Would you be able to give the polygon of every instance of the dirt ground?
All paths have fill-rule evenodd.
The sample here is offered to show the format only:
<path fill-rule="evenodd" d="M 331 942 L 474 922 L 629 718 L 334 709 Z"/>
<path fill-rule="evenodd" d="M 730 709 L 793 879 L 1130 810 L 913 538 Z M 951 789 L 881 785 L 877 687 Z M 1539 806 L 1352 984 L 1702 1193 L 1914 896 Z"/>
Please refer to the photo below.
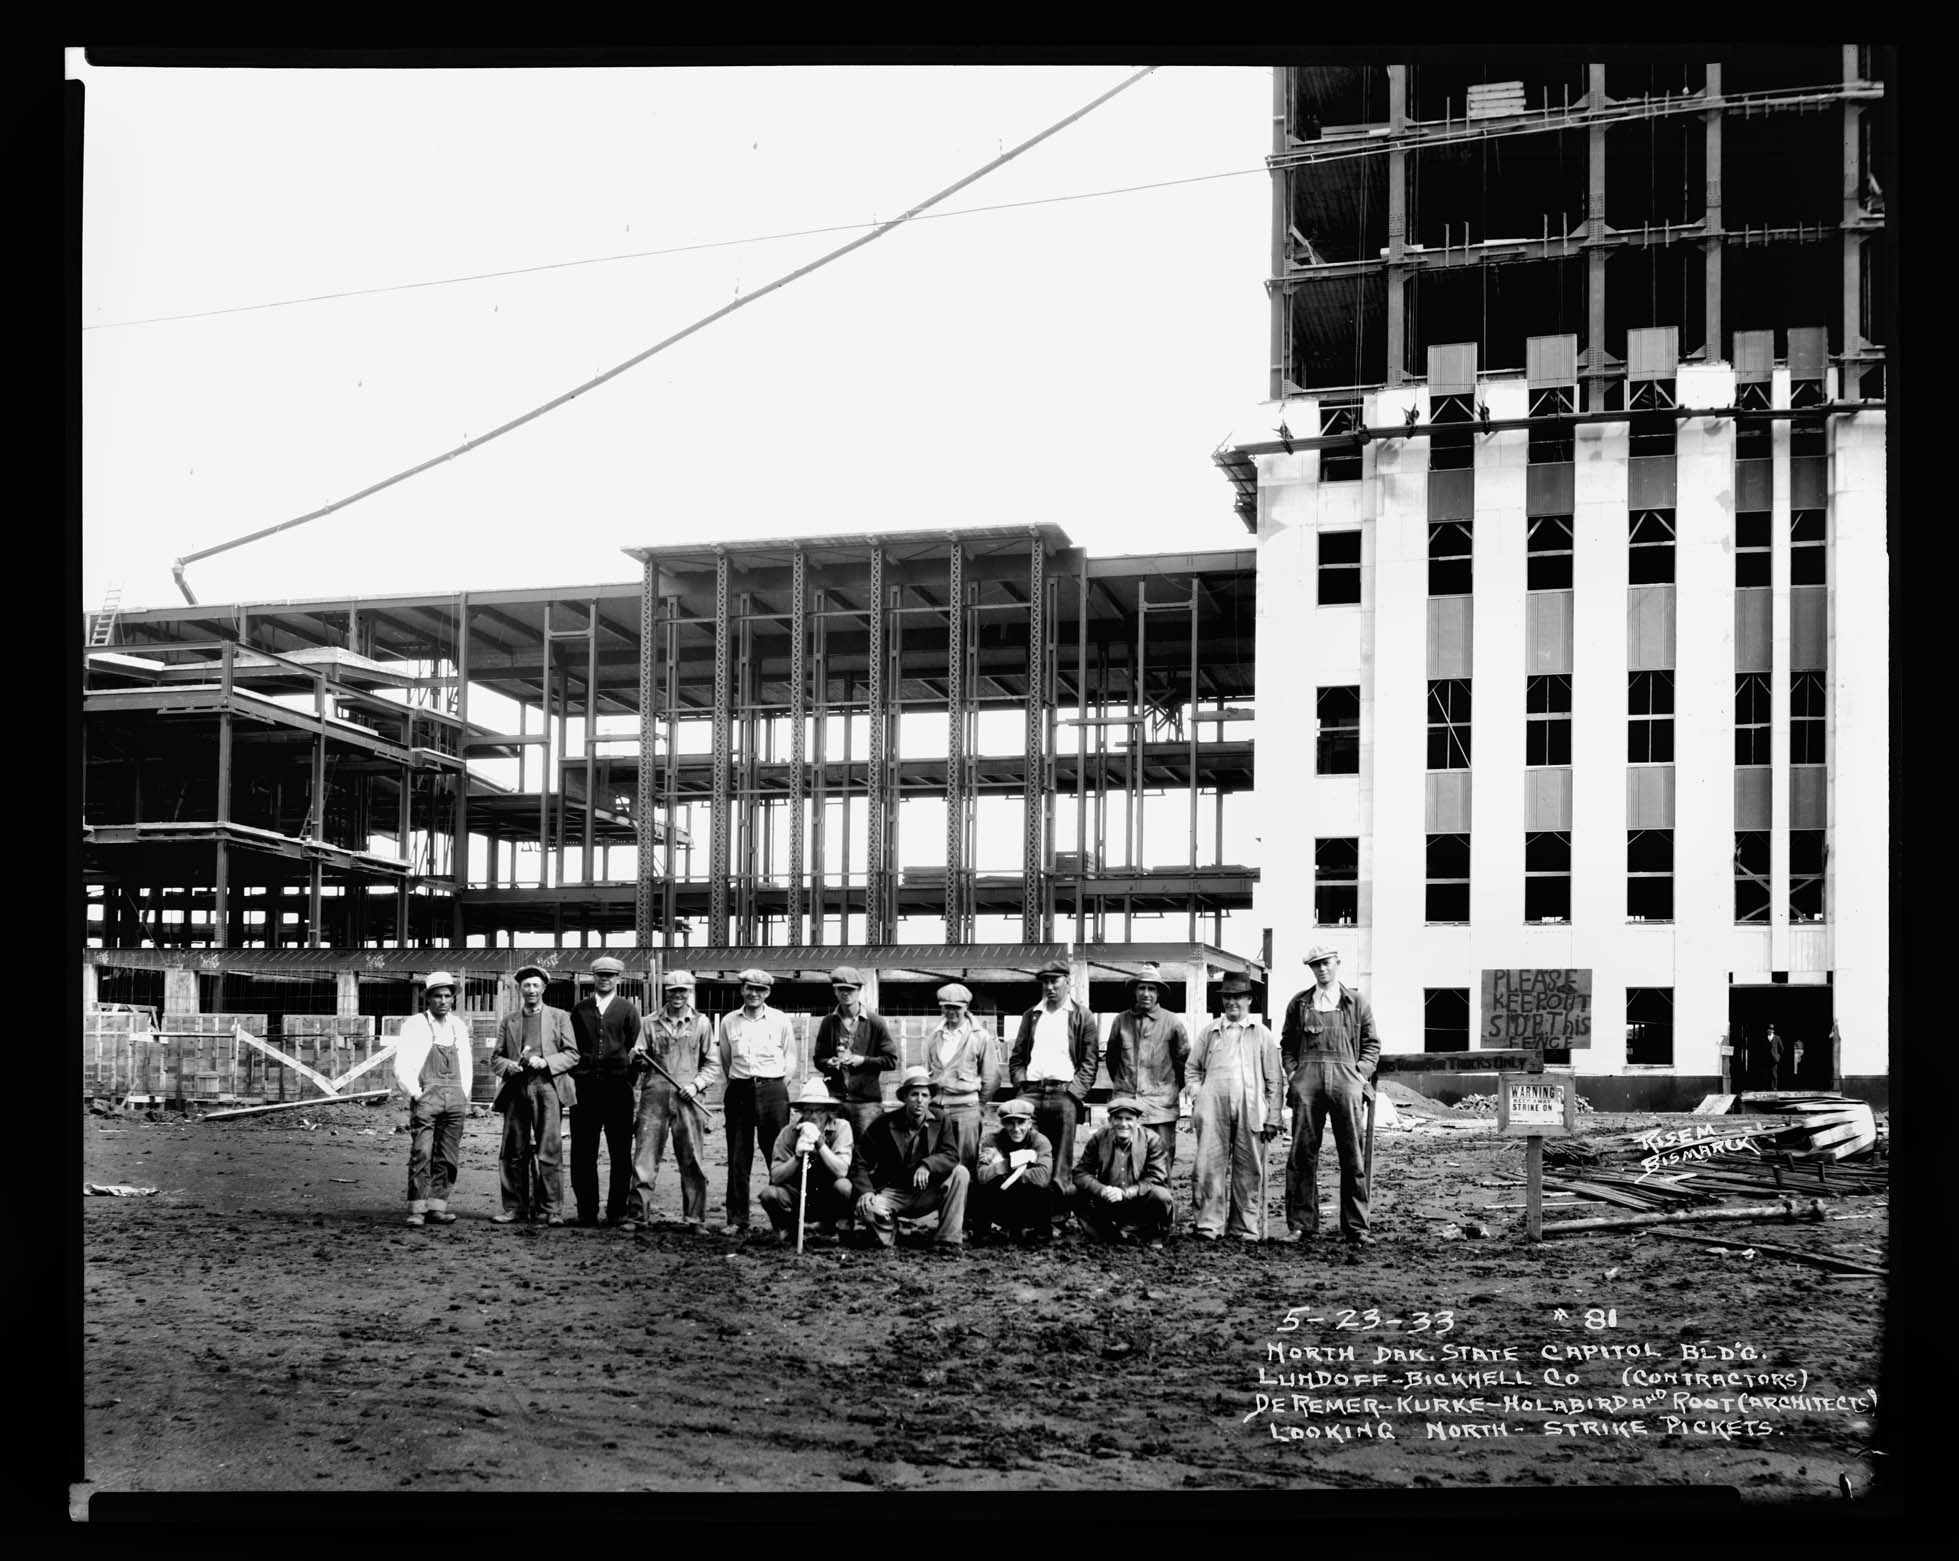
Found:
<path fill-rule="evenodd" d="M 1376 1140 L 1375 1247 L 1174 1239 L 1165 1252 L 1064 1243 L 1045 1252 L 983 1246 L 958 1259 L 813 1246 L 803 1255 L 715 1234 L 724 1175 L 718 1134 L 709 1142 L 710 1234 L 687 1234 L 670 1163 L 656 1190 L 664 1221 L 636 1232 L 496 1225 L 498 1118 L 486 1112 L 469 1121 L 451 1227 L 404 1227 L 405 1109 L 394 1100 L 215 1122 L 90 1115 L 82 1122 L 84 1183 L 154 1186 L 155 1196 L 82 1196 L 86 1481 L 74 1491 L 249 1491 L 1100 1490 L 1731 1485 L 1749 1502 L 1838 1501 L 1871 1489 L 1884 1280 L 1845 1278 L 1746 1246 L 1749 1236 L 1882 1265 L 1888 1256 L 1888 1197 L 1842 1198 L 1823 1222 L 1685 1226 L 1733 1240 L 1725 1252 L 1632 1231 L 1524 1241 L 1521 1148 L 1495 1137 L 1494 1122 L 1417 1102 Z M 1628 1364 L 1651 1370 L 1791 1374 L 1828 1407 L 1691 1407 L 1672 1392 L 1716 1400 L 1751 1388 L 1625 1386 Z M 1407 1386 L 1408 1370 L 1521 1372 L 1525 1384 Z M 1586 1116 L 1591 1135 L 1680 1125 L 1689 1118 Z M 1317 1370 L 1382 1374 L 1364 1388 L 1259 1378 Z M 1194 1140 L 1184 1125 L 1172 1187 L 1186 1226 Z M 1282 1143 L 1272 1147 L 1271 1228 L 1283 1236 Z M 1650 1394 L 1645 1406 L 1559 1407 L 1555 1398 Z M 1355 1362 L 1330 1366 L 1271 1350 L 1348 1346 Z M 1754 1359 L 1682 1360 L 1682 1346 L 1755 1351 Z M 1375 1364 L 1380 1349 L 1428 1350 L 1430 1364 Z M 1640 1361 L 1583 1359 L 1586 1348 L 1652 1349 Z M 1374 1398 L 1376 1405 L 1295 1406 L 1294 1396 Z M 1526 1400 L 1494 1413 L 1431 1399 Z M 1331 1143 L 1321 1151 L 1329 1232 L 1334 1168 Z M 1497 1357 L 1444 1362 L 1448 1345 Z M 1490 1236 L 1444 1237 L 1481 1220 Z"/>

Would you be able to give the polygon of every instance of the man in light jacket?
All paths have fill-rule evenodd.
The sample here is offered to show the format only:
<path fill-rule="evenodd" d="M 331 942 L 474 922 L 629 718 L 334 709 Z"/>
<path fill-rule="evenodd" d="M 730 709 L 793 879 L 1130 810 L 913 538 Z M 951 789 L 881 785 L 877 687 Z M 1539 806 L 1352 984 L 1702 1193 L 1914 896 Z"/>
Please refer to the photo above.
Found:
<path fill-rule="evenodd" d="M 446 1204 L 458 1173 L 461 1141 L 468 1113 L 472 1076 L 470 1033 L 467 1023 L 454 1013 L 458 992 L 457 979 L 447 971 L 433 971 L 425 978 L 424 1012 L 405 1019 L 396 1042 L 394 1077 L 410 1100 L 410 1148 L 407 1225 L 421 1227 L 427 1222 L 446 1224 L 456 1221 Z"/>
<path fill-rule="evenodd" d="M 1289 1072 L 1293 1138 L 1287 1170 L 1286 1209 L 1288 1227 L 1304 1242 L 1316 1235 L 1320 1217 L 1316 1168 L 1324 1129 L 1330 1120 L 1341 1174 L 1340 1229 L 1349 1246 L 1374 1244 L 1368 1225 L 1369 1192 L 1363 1158 L 1363 1111 L 1381 1048 L 1370 1004 L 1361 994 L 1337 980 L 1339 953 L 1327 944 L 1310 947 L 1303 959 L 1314 975 L 1314 985 L 1295 995 L 1287 1006 L 1281 1036 L 1281 1054 Z"/>
<path fill-rule="evenodd" d="M 1058 1167 L 1073 1164 L 1076 1124 L 1086 1113 L 1088 1095 L 1094 1084 L 1100 1060 L 1098 1027 L 1092 1010 L 1070 997 L 1068 966 L 1052 959 L 1038 970 L 1043 999 L 1023 1013 L 1010 1057 L 1010 1083 L 1034 1105 L 1036 1128 L 1053 1144 Z M 1052 1199 L 1056 1219 L 1065 1219 L 1067 1196 L 1058 1176 Z"/>
<path fill-rule="evenodd" d="M 1228 1229 L 1240 1239 L 1257 1240 L 1263 1233 L 1264 1209 L 1259 1205 L 1260 1161 L 1280 1127 L 1286 1081 L 1279 1046 L 1269 1030 L 1250 1013 L 1251 984 L 1243 975 L 1226 976 L 1219 993 L 1224 1016 L 1206 1023 L 1192 1047 L 1187 1065 L 1194 1096 L 1193 1114 L 1197 1143 L 1193 1193 L 1196 1236 L 1215 1241 Z"/>
<path fill-rule="evenodd" d="M 562 1111 L 574 1105 L 577 1097 L 571 1074 L 579 1055 L 568 1012 L 542 1003 L 547 978 L 542 968 L 530 964 L 515 973 L 522 1006 L 503 1016 L 490 1067 L 500 1082 L 493 1108 L 504 1116 L 500 1164 L 501 1211 L 492 1220 L 501 1224 L 534 1218 L 555 1226 L 563 1224 Z"/>
<path fill-rule="evenodd" d="M 934 1103 L 958 1142 L 960 1161 L 971 1175 L 977 1172 L 982 1128 L 982 1106 L 998 1087 L 1003 1065 L 991 1026 L 970 1016 L 971 991 L 961 983 L 951 983 L 937 990 L 943 1020 L 925 1038 L 923 1062 L 930 1074 L 934 1090 Z"/>
<path fill-rule="evenodd" d="M 1134 1096 L 1143 1106 L 1142 1125 L 1163 1144 L 1169 1171 L 1174 1172 L 1177 1128 L 1191 1042 L 1181 1019 L 1160 1006 L 1163 984 L 1159 967 L 1151 962 L 1132 981 L 1132 1007 L 1115 1017 L 1104 1053 L 1111 1087 L 1115 1094 Z"/>

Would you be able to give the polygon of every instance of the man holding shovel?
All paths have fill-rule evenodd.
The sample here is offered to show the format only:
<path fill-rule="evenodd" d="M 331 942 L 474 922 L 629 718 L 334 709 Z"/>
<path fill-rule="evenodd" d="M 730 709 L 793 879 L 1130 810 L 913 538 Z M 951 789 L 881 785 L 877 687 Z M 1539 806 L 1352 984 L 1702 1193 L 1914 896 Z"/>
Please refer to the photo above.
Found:
<path fill-rule="evenodd" d="M 758 1198 L 780 1244 L 800 1244 L 804 1225 L 815 1224 L 826 1234 L 832 1233 L 836 1221 L 850 1213 L 855 1198 L 851 1172 L 854 1137 L 850 1120 L 820 1078 L 810 1076 L 790 1102 L 796 1118 L 775 1139 L 769 1159 L 770 1183 Z"/>
<path fill-rule="evenodd" d="M 689 1234 L 699 1234 L 705 1227 L 708 1182 L 699 1160 L 700 1139 L 712 1131 L 710 1113 L 700 1097 L 721 1078 L 710 1021 L 694 1009 L 695 978 L 688 971 L 674 970 L 663 979 L 663 1007 L 644 1023 L 630 1059 L 642 1076 L 635 1122 L 631 1211 L 637 1223 L 653 1222 L 653 1189 L 670 1136 L 681 1187 L 682 1214 Z"/>
<path fill-rule="evenodd" d="M 1331 1122 L 1341 1176 L 1340 1229 L 1349 1246 L 1372 1245 L 1374 1240 L 1368 1229 L 1369 1168 L 1364 1161 L 1364 1121 L 1380 1048 L 1370 1003 L 1360 993 L 1338 981 L 1339 953 L 1327 944 L 1310 947 L 1303 959 L 1314 976 L 1314 985 L 1295 995 L 1288 1004 L 1281 1034 L 1281 1054 L 1289 1071 L 1293 1134 L 1286 1179 L 1286 1222 L 1303 1243 L 1316 1235 L 1319 1223 L 1317 1166 L 1323 1130 Z"/>
<path fill-rule="evenodd" d="M 1195 1233 L 1200 1239 L 1216 1240 L 1226 1231 L 1243 1240 L 1262 1240 L 1266 1222 L 1264 1191 L 1267 1146 L 1280 1130 L 1285 1081 L 1278 1044 L 1267 1027 L 1250 1015 L 1251 985 L 1245 975 L 1227 975 L 1219 991 L 1224 1016 L 1206 1023 L 1189 1053 L 1188 1070 L 1194 1093 L 1193 1114 L 1197 1145 L 1194 1181 Z"/>

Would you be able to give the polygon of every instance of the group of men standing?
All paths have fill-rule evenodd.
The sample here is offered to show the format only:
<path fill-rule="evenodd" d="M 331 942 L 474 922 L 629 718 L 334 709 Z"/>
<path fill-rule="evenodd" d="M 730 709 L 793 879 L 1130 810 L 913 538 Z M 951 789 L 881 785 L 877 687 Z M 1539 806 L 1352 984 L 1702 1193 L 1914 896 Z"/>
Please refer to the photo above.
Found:
<path fill-rule="evenodd" d="M 1072 1214 L 1096 1238 L 1161 1245 L 1175 1217 L 1169 1186 L 1181 1117 L 1194 1119 L 1193 1227 L 1200 1240 L 1262 1236 L 1265 1153 L 1290 1098 L 1294 1139 L 1286 1173 L 1287 1227 L 1305 1240 L 1318 1231 L 1317 1155 L 1330 1122 L 1341 1168 L 1340 1230 L 1350 1243 L 1371 1242 L 1361 1142 L 1363 1103 L 1380 1049 L 1367 1000 L 1337 980 L 1337 953 L 1321 945 L 1305 956 L 1316 982 L 1289 1002 L 1279 1039 L 1250 1014 L 1250 982 L 1232 975 L 1220 987 L 1221 1015 L 1202 1024 L 1193 1043 L 1181 1019 L 1161 1007 L 1165 983 L 1153 965 L 1132 980 L 1132 1005 L 1113 1021 L 1105 1056 L 1114 1095 L 1103 1126 L 1075 1145 L 1102 1057 L 1095 1014 L 1069 993 L 1069 968 L 1054 960 L 1037 971 L 1043 998 L 1023 1013 L 1006 1055 L 959 982 L 938 989 L 941 1023 L 925 1039 L 922 1064 L 901 1069 L 895 1110 L 884 1106 L 884 1075 L 903 1066 L 889 1024 L 862 1002 L 863 977 L 847 965 L 829 973 L 837 1004 L 818 1023 L 810 1073 L 792 1100 L 787 1083 L 797 1049 L 790 1017 L 768 1003 L 774 978 L 758 968 L 740 973 L 741 1006 L 716 1022 L 697 1012 L 690 973 L 667 973 L 658 1010 L 646 1016 L 617 989 L 625 966 L 612 955 L 591 962 L 592 992 L 567 1011 L 544 1005 L 545 972 L 534 964 L 515 972 L 521 1004 L 501 1019 L 491 1063 L 503 1125 L 498 1222 L 565 1223 L 561 1114 L 570 1107 L 573 1218 L 630 1230 L 652 1218 L 654 1179 L 671 1145 L 686 1225 L 705 1229 L 708 1188 L 699 1148 L 712 1123 L 703 1096 L 720 1084 L 727 1142 L 726 1232 L 750 1230 L 750 1186 L 757 1149 L 766 1157 L 762 1213 L 785 1242 L 808 1227 L 890 1248 L 900 1218 L 937 1215 L 936 1249 L 959 1250 L 968 1231 L 1041 1244 Z M 456 979 L 438 971 L 426 979 L 427 1011 L 403 1024 L 395 1073 L 411 1101 L 410 1224 L 446 1223 L 470 1081 L 467 1026 L 455 1015 Z M 981 1106 L 999 1092 L 1004 1078 L 1015 1093 L 999 1105 L 997 1130 L 985 1131 Z M 597 1163 L 602 1140 L 610 1166 L 602 1201 Z"/>

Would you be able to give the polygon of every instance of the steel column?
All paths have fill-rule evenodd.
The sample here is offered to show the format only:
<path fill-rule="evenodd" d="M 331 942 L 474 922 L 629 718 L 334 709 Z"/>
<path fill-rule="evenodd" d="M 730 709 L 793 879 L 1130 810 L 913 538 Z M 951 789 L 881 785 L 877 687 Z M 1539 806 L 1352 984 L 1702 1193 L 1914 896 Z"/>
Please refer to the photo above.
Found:
<path fill-rule="evenodd" d="M 1704 126 L 1704 205 L 1703 224 L 1705 350 L 1707 361 L 1728 357 L 1722 318 L 1722 275 L 1725 246 L 1722 219 L 1722 184 L 1721 180 L 1723 112 L 1717 107 L 1706 110 Z M 1722 65 L 1717 60 L 1706 63 L 1705 96 L 1711 103 L 1720 101 Z"/>
<path fill-rule="evenodd" d="M 599 601 L 595 598 L 588 603 L 588 633 L 585 693 L 585 808 L 582 838 L 582 860 L 583 882 L 588 888 L 594 881 L 595 818 L 597 807 L 598 644 Z"/>
<path fill-rule="evenodd" d="M 801 946 L 804 940 L 804 867 L 806 682 L 805 645 L 807 630 L 806 596 L 806 554 L 798 548 L 793 557 L 790 674 L 790 783 L 788 856 L 789 883 L 786 940 L 789 946 Z"/>
<path fill-rule="evenodd" d="M 215 872 L 212 946 L 220 948 L 229 946 L 229 867 L 226 835 L 231 813 L 231 790 L 233 754 L 233 717 L 231 712 L 235 643 L 226 640 L 221 651 L 221 685 L 223 697 L 220 716 L 217 767 L 216 820 L 219 826 L 214 865 Z"/>
<path fill-rule="evenodd" d="M 1600 63 L 1588 64 L 1589 89 L 1587 106 L 1593 117 L 1588 133 L 1588 205 L 1586 229 L 1587 263 L 1587 343 L 1582 362 L 1587 388 L 1586 411 L 1605 411 L 1609 372 L 1606 345 L 1606 255 L 1604 250 L 1606 193 L 1606 128 L 1597 118 L 1605 103 L 1605 66 Z"/>
<path fill-rule="evenodd" d="M 640 618 L 638 769 L 634 804 L 635 870 L 634 941 L 642 946 L 651 945 L 654 924 L 652 832 L 656 718 L 656 698 L 658 653 L 655 596 L 657 589 L 657 568 L 652 556 L 644 558 Z"/>
<path fill-rule="evenodd" d="M 1047 662 L 1045 544 L 1040 534 L 1033 533 L 1029 553 L 1028 613 L 1029 617 L 1028 674 L 1023 811 L 1023 941 L 1034 942 L 1040 939 L 1041 918 L 1042 778 L 1041 761 L 1044 754 L 1045 671 Z"/>
<path fill-rule="evenodd" d="M 540 757 L 538 827 L 539 874 L 538 888 L 548 887 L 548 867 L 551 850 L 551 839 L 548 813 L 549 783 L 552 768 L 550 707 L 551 703 L 552 655 L 552 602 L 545 600 L 542 611 L 541 666 L 539 686 L 540 708 L 540 733 L 544 740 L 539 746 Z"/>
<path fill-rule="evenodd" d="M 950 550 L 947 617 L 947 752 L 945 781 L 946 871 L 944 890 L 945 941 L 950 945 L 967 941 L 963 900 L 964 843 L 966 820 L 964 775 L 965 701 L 965 621 L 964 548 L 955 543 Z"/>
<path fill-rule="evenodd" d="M 709 882 L 709 945 L 720 947 L 728 945 L 728 875 L 730 864 L 729 772 L 731 763 L 730 569 L 727 553 L 716 549 L 713 736 L 712 743 L 713 774 L 711 808 Z"/>
<path fill-rule="evenodd" d="M 663 849 L 662 853 L 663 875 L 661 925 L 663 947 L 671 947 L 677 920 L 677 848 L 675 834 L 679 811 L 678 784 L 679 630 L 678 598 L 668 598 L 662 616 L 665 690 L 663 711 L 666 728 L 666 757 L 663 777 L 665 804 L 662 816 Z M 691 868 L 692 835 L 690 829 L 687 861 Z M 689 821 L 691 826 L 694 815 L 690 804 Z"/>
<path fill-rule="evenodd" d="M 736 599 L 738 626 L 734 686 L 741 711 L 739 729 L 739 782 L 735 806 L 737 870 L 734 913 L 737 940 L 744 946 L 755 944 L 753 920 L 758 856 L 756 802 L 757 710 L 759 681 L 754 651 L 753 596 L 744 590 Z"/>
<path fill-rule="evenodd" d="M 869 754 L 867 766 L 866 890 L 865 941 L 869 943 L 888 941 L 884 904 L 885 782 L 885 664 L 887 656 L 887 609 L 884 579 L 884 558 L 881 549 L 873 548 L 870 555 L 869 599 L 871 612 L 867 702 Z"/>
<path fill-rule="evenodd" d="M 811 821 L 811 905 L 810 944 L 823 942 L 825 857 L 828 800 L 827 771 L 828 672 L 827 665 L 827 594 L 820 589 L 814 593 L 814 677 L 815 691 L 812 816 Z M 846 812 L 848 804 L 847 775 L 844 792 Z"/>
<path fill-rule="evenodd" d="M 1406 303 L 1407 283 L 1404 263 L 1407 232 L 1407 151 L 1401 140 L 1406 128 L 1407 65 L 1388 65 L 1389 127 L 1391 146 L 1388 162 L 1387 264 L 1384 271 L 1385 330 L 1385 384 L 1392 387 L 1404 383 L 1407 377 Z"/>
<path fill-rule="evenodd" d="M 1085 889 L 1089 848 L 1087 797 L 1088 745 L 1088 641 L 1089 591 L 1086 549 L 1083 549 L 1078 567 L 1077 683 L 1076 690 L 1078 732 L 1077 807 L 1077 867 L 1074 886 L 1075 904 L 1075 941 L 1086 941 Z M 1099 835 L 1095 846 L 1099 853 Z"/>
<path fill-rule="evenodd" d="M 457 595 L 456 662 L 456 715 L 458 722 L 458 745 L 462 766 L 457 783 L 452 864 L 452 937 L 457 947 L 465 944 L 463 897 L 468 885 L 468 773 L 466 753 L 468 716 L 469 646 L 469 605 L 467 592 Z"/>

